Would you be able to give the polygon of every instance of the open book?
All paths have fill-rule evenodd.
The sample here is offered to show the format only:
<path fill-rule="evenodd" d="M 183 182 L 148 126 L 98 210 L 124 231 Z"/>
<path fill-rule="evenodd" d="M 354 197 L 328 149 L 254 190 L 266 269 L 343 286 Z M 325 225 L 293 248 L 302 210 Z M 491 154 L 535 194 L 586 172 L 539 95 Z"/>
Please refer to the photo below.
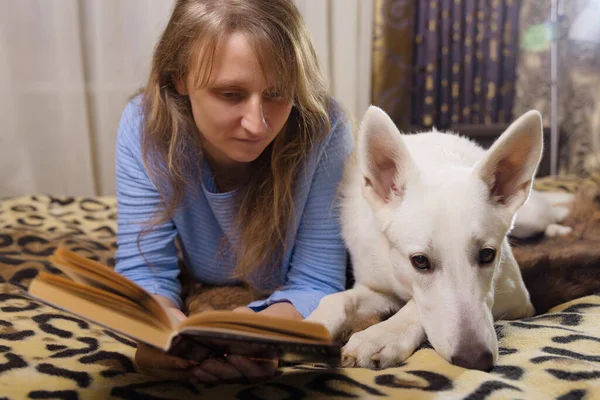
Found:
<path fill-rule="evenodd" d="M 30 295 L 50 305 L 118 332 L 135 340 L 154 346 L 178 357 L 193 359 L 195 354 L 205 353 L 197 351 L 199 345 L 217 355 L 223 355 L 233 352 L 256 357 L 266 353 L 278 356 L 280 361 L 295 363 L 310 363 L 340 366 L 340 345 L 333 343 L 329 333 L 324 326 L 311 322 L 292 320 L 255 313 L 240 313 L 229 311 L 209 311 L 192 316 L 180 322 L 171 317 L 157 300 L 142 288 L 105 265 L 60 247 L 48 259 L 69 278 L 41 271 L 32 281 L 28 290 Z"/>

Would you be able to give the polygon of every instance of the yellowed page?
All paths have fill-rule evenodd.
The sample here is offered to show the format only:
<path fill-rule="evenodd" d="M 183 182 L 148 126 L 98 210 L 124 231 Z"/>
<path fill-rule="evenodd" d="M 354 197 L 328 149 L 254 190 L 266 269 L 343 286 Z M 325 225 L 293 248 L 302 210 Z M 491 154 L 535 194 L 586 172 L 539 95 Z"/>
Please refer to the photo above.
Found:
<path fill-rule="evenodd" d="M 325 343 L 330 343 L 331 339 L 330 334 L 324 326 L 316 323 L 282 318 L 256 313 L 237 313 L 230 311 L 208 311 L 190 317 L 179 324 L 179 329 L 190 327 L 210 327 L 215 324 L 221 328 L 228 326 L 230 330 L 243 332 L 245 331 L 262 332 L 266 335 L 272 334 L 283 335 L 300 339 L 308 339 Z"/>
<path fill-rule="evenodd" d="M 117 273 L 111 268 L 99 262 L 90 259 L 69 250 L 59 247 L 49 259 L 56 267 L 62 271 L 74 281 L 101 288 L 128 298 L 145 308 L 163 324 L 173 327 L 172 321 L 167 314 L 164 309 L 153 296 L 131 281 Z"/>
<path fill-rule="evenodd" d="M 172 332 L 162 330 L 154 326 L 126 316 L 114 310 L 102 306 L 94 302 L 76 295 L 66 289 L 60 288 L 45 280 L 35 278 L 30 285 L 28 291 L 31 295 L 58 308 L 82 318 L 113 330 L 131 338 L 135 340 L 141 341 L 162 349 L 166 351 L 169 348 Z"/>
<path fill-rule="evenodd" d="M 68 280 L 60 276 L 50 274 L 43 271 L 38 274 L 36 279 L 45 281 L 63 290 L 66 290 L 77 296 L 97 303 L 133 318 L 140 320 L 163 330 L 172 330 L 172 326 L 163 324 L 145 309 L 131 300 L 103 290 Z"/>

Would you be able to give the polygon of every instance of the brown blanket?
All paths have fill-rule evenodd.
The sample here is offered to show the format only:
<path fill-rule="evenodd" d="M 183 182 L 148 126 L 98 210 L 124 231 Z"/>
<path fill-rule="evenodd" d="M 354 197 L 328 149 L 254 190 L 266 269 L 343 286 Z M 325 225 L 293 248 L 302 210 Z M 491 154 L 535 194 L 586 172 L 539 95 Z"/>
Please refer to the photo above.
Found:
<path fill-rule="evenodd" d="M 528 240 L 522 240 L 512 239 L 513 251 L 521 269 L 523 277 L 530 294 L 537 313 L 543 313 L 558 304 L 600 291 L 600 191 L 596 189 L 585 188 L 579 190 L 571 207 L 570 215 L 561 223 L 572 228 L 572 233 L 561 237 L 539 237 Z"/>

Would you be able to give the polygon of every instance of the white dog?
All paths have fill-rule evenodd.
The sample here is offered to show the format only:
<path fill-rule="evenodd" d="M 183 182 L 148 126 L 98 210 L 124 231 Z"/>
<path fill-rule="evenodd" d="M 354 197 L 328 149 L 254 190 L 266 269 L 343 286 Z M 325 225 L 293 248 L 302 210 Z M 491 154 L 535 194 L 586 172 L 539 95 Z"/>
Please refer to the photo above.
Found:
<path fill-rule="evenodd" d="M 374 315 L 393 314 L 390 318 L 353 335 L 343 349 L 343 366 L 384 367 L 398 364 L 408 358 L 427 337 L 436 351 L 449 362 L 462 367 L 486 370 L 492 369 L 498 355 L 498 344 L 493 322 L 497 319 L 515 319 L 534 315 L 534 310 L 507 238 L 515 218 L 515 214 L 528 198 L 542 152 L 542 121 L 539 112 L 530 111 L 515 121 L 487 151 L 471 141 L 458 135 L 435 132 L 402 135 L 384 111 L 373 106 L 367 110 L 359 129 L 355 151 L 347 166 L 341 188 L 341 216 L 343 236 L 351 256 L 356 283 L 352 289 L 324 297 L 317 309 L 306 319 L 323 323 L 334 337 L 357 321 Z"/>

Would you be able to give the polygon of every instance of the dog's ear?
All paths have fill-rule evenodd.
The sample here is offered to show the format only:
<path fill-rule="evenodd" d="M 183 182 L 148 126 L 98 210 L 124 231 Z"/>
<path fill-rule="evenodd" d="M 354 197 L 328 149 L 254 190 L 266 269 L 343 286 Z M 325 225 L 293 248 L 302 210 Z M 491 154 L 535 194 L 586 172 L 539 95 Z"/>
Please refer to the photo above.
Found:
<path fill-rule="evenodd" d="M 512 212 L 516 212 L 521 205 L 527 200 L 531 189 L 534 177 L 542 155 L 543 137 L 542 119 L 539 112 L 533 110 L 527 112 L 510 125 L 506 131 L 498 138 L 475 168 L 475 172 L 489 187 L 491 199 L 495 204 L 506 207 Z"/>
<path fill-rule="evenodd" d="M 364 178 L 363 186 L 364 192 L 368 200 L 377 201 L 388 203 L 395 199 L 401 198 L 408 175 L 413 163 L 399 131 L 388 115 L 378 107 L 370 106 L 362 119 L 359 131 L 357 147 L 359 165 Z"/>

